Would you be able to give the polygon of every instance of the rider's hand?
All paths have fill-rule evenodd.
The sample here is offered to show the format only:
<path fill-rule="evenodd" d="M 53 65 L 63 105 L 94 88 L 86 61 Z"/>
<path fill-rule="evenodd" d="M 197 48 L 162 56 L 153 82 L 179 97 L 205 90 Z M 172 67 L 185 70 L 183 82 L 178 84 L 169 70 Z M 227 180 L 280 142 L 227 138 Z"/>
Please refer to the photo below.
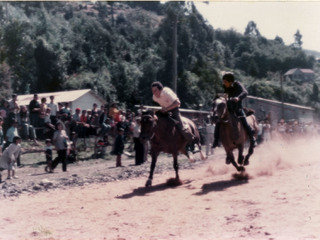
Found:
<path fill-rule="evenodd" d="M 233 99 L 232 97 L 232 101 L 237 102 L 239 101 L 239 98 L 238 97 L 234 97 Z"/>

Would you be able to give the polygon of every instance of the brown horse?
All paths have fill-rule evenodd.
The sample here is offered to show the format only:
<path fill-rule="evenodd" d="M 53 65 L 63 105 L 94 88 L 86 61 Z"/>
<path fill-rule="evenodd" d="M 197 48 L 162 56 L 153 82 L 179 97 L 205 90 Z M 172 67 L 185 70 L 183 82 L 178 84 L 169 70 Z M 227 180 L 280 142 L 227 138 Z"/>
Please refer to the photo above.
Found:
<path fill-rule="evenodd" d="M 189 154 L 186 148 L 188 142 L 176 128 L 175 125 L 175 120 L 171 118 L 167 114 L 161 113 L 159 110 L 155 115 L 152 110 L 148 110 L 142 114 L 141 123 L 141 127 L 140 140 L 145 141 L 150 140 L 151 145 L 151 149 L 150 151 L 152 159 L 149 178 L 146 183 L 146 187 L 152 186 L 153 175 L 159 153 L 162 152 L 172 154 L 174 160 L 173 164 L 176 174 L 176 180 L 179 181 L 178 167 L 178 156 L 179 152 L 185 155 L 189 158 Z M 197 145 L 200 151 L 201 157 L 202 159 L 206 159 L 205 158 L 201 151 L 200 136 L 196 126 L 191 120 L 184 117 L 182 117 L 185 126 L 188 126 L 191 132 L 195 135 L 195 139 L 193 143 Z"/>
<path fill-rule="evenodd" d="M 239 171 L 245 171 L 244 165 L 249 165 L 249 157 L 253 154 L 254 150 L 254 146 L 250 143 L 247 155 L 244 158 L 243 153 L 245 144 L 248 139 L 248 136 L 238 117 L 228 111 L 227 106 L 227 99 L 221 97 L 214 100 L 213 105 L 213 115 L 214 119 L 220 121 L 220 139 L 226 153 L 226 163 L 228 164 L 232 163 L 235 168 Z M 258 131 L 258 124 L 255 117 L 252 113 L 251 115 L 247 115 L 247 122 L 255 132 L 256 135 Z M 238 149 L 238 165 L 235 161 L 233 153 L 233 149 Z"/>

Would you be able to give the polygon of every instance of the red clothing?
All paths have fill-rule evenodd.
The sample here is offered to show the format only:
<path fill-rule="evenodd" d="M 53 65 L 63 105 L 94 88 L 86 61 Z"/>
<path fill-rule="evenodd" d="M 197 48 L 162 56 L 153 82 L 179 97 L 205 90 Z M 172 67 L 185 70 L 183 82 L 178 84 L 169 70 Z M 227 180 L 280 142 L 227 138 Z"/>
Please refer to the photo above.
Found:
<path fill-rule="evenodd" d="M 80 121 L 84 123 L 87 123 L 87 116 L 85 115 L 81 115 L 80 117 Z"/>

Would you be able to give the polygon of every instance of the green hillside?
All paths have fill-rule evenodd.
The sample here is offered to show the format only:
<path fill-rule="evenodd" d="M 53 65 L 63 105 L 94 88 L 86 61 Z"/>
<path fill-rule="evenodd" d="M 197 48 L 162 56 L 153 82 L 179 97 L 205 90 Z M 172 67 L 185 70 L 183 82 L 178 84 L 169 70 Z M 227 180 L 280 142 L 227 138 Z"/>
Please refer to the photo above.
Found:
<path fill-rule="evenodd" d="M 221 71 L 234 71 L 236 75 L 247 87 L 251 95 L 270 99 L 281 100 L 280 75 L 292 68 L 312 68 L 318 77 L 314 83 L 284 82 L 283 101 L 319 108 L 318 88 L 319 74 L 319 66 L 312 55 L 305 53 L 300 46 L 285 46 L 280 36 L 272 40 L 262 37 L 253 22 L 248 23 L 248 27 L 242 34 L 233 30 L 223 31 L 209 25 L 199 13 L 191 2 L 168 2 L 164 4 L 157 2 L 130 2 L 0 2 L 0 82 L 0 96 L 7 99 L 13 91 L 18 94 L 56 91 L 72 89 L 90 88 L 96 91 L 109 102 L 118 102 L 124 107 L 131 107 L 136 104 L 152 104 L 150 83 L 157 80 L 173 88 L 174 68 L 177 73 L 177 92 L 185 108 L 198 108 L 209 109 L 212 98 L 221 90 Z M 177 51 L 174 55 L 174 30 L 175 22 L 177 27 L 176 43 Z M 177 67 L 175 67 L 175 55 L 177 60 Z"/>

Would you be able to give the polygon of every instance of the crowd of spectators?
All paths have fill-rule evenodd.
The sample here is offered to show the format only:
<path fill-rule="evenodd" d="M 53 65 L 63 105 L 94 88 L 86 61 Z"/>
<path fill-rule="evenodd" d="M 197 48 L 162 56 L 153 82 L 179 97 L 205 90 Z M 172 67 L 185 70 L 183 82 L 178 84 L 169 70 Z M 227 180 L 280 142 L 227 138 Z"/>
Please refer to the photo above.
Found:
<path fill-rule="evenodd" d="M 133 136 L 135 130 L 135 137 L 139 131 L 139 118 L 132 110 L 121 110 L 116 103 L 112 103 L 109 107 L 103 105 L 99 107 L 94 102 L 91 109 L 82 109 L 78 107 L 72 113 L 68 102 L 60 103 L 55 102 L 54 96 L 49 96 L 49 103 L 46 98 L 39 99 L 37 94 L 34 95 L 28 106 L 23 105 L 19 106 L 17 103 L 17 95 L 13 93 L 11 101 L 4 100 L 1 102 L 0 111 L 0 144 L 4 150 L 11 142 L 14 136 L 19 136 L 24 140 L 33 141 L 36 145 L 39 141 L 44 141 L 50 139 L 54 144 L 53 137 L 58 128 L 58 124 L 62 123 L 67 137 L 68 142 L 75 141 L 79 138 L 86 138 L 92 136 L 96 136 L 99 141 L 100 146 L 104 146 L 104 150 L 100 153 L 105 154 L 105 146 L 111 145 L 114 151 L 113 144 L 119 132 L 119 128 L 123 130 L 123 138 L 125 143 L 129 143 L 128 152 L 138 149 L 136 165 L 143 163 L 146 158 L 143 148 Z"/>
<path fill-rule="evenodd" d="M 138 165 L 146 161 L 148 148 L 139 141 L 140 127 L 140 117 L 141 109 L 138 110 L 137 114 L 130 110 L 121 110 L 116 103 L 112 103 L 109 107 L 102 105 L 100 107 L 94 102 L 91 109 L 82 109 L 78 107 L 72 113 L 68 102 L 62 103 L 56 103 L 53 95 L 49 97 L 49 103 L 46 98 L 39 99 L 36 93 L 28 106 L 23 105 L 19 106 L 17 102 L 18 95 L 13 94 L 11 101 L 2 100 L 0 108 L 0 144 L 2 147 L 2 151 L 12 143 L 15 136 L 19 136 L 24 140 L 32 141 L 37 145 L 39 140 L 44 141 L 50 139 L 52 142 L 54 134 L 58 129 L 58 123 L 62 123 L 68 140 L 74 142 L 79 138 L 86 138 L 92 135 L 98 137 L 97 147 L 101 150 L 99 153 L 102 158 L 106 153 L 106 146 L 112 146 L 111 154 L 116 152 L 113 144 L 121 128 L 123 132 L 123 141 L 128 144 L 128 152 L 135 151 L 135 163 Z M 285 122 L 282 118 L 277 125 L 272 127 L 268 120 L 260 121 L 257 139 L 258 144 L 270 141 L 273 137 L 278 136 L 285 138 L 289 138 L 294 135 L 301 136 L 320 133 L 318 125 L 299 123 L 296 121 L 291 121 Z M 208 119 L 204 124 L 199 126 L 202 139 L 202 144 L 206 144 L 206 155 L 214 154 L 211 148 L 215 125 Z"/>

